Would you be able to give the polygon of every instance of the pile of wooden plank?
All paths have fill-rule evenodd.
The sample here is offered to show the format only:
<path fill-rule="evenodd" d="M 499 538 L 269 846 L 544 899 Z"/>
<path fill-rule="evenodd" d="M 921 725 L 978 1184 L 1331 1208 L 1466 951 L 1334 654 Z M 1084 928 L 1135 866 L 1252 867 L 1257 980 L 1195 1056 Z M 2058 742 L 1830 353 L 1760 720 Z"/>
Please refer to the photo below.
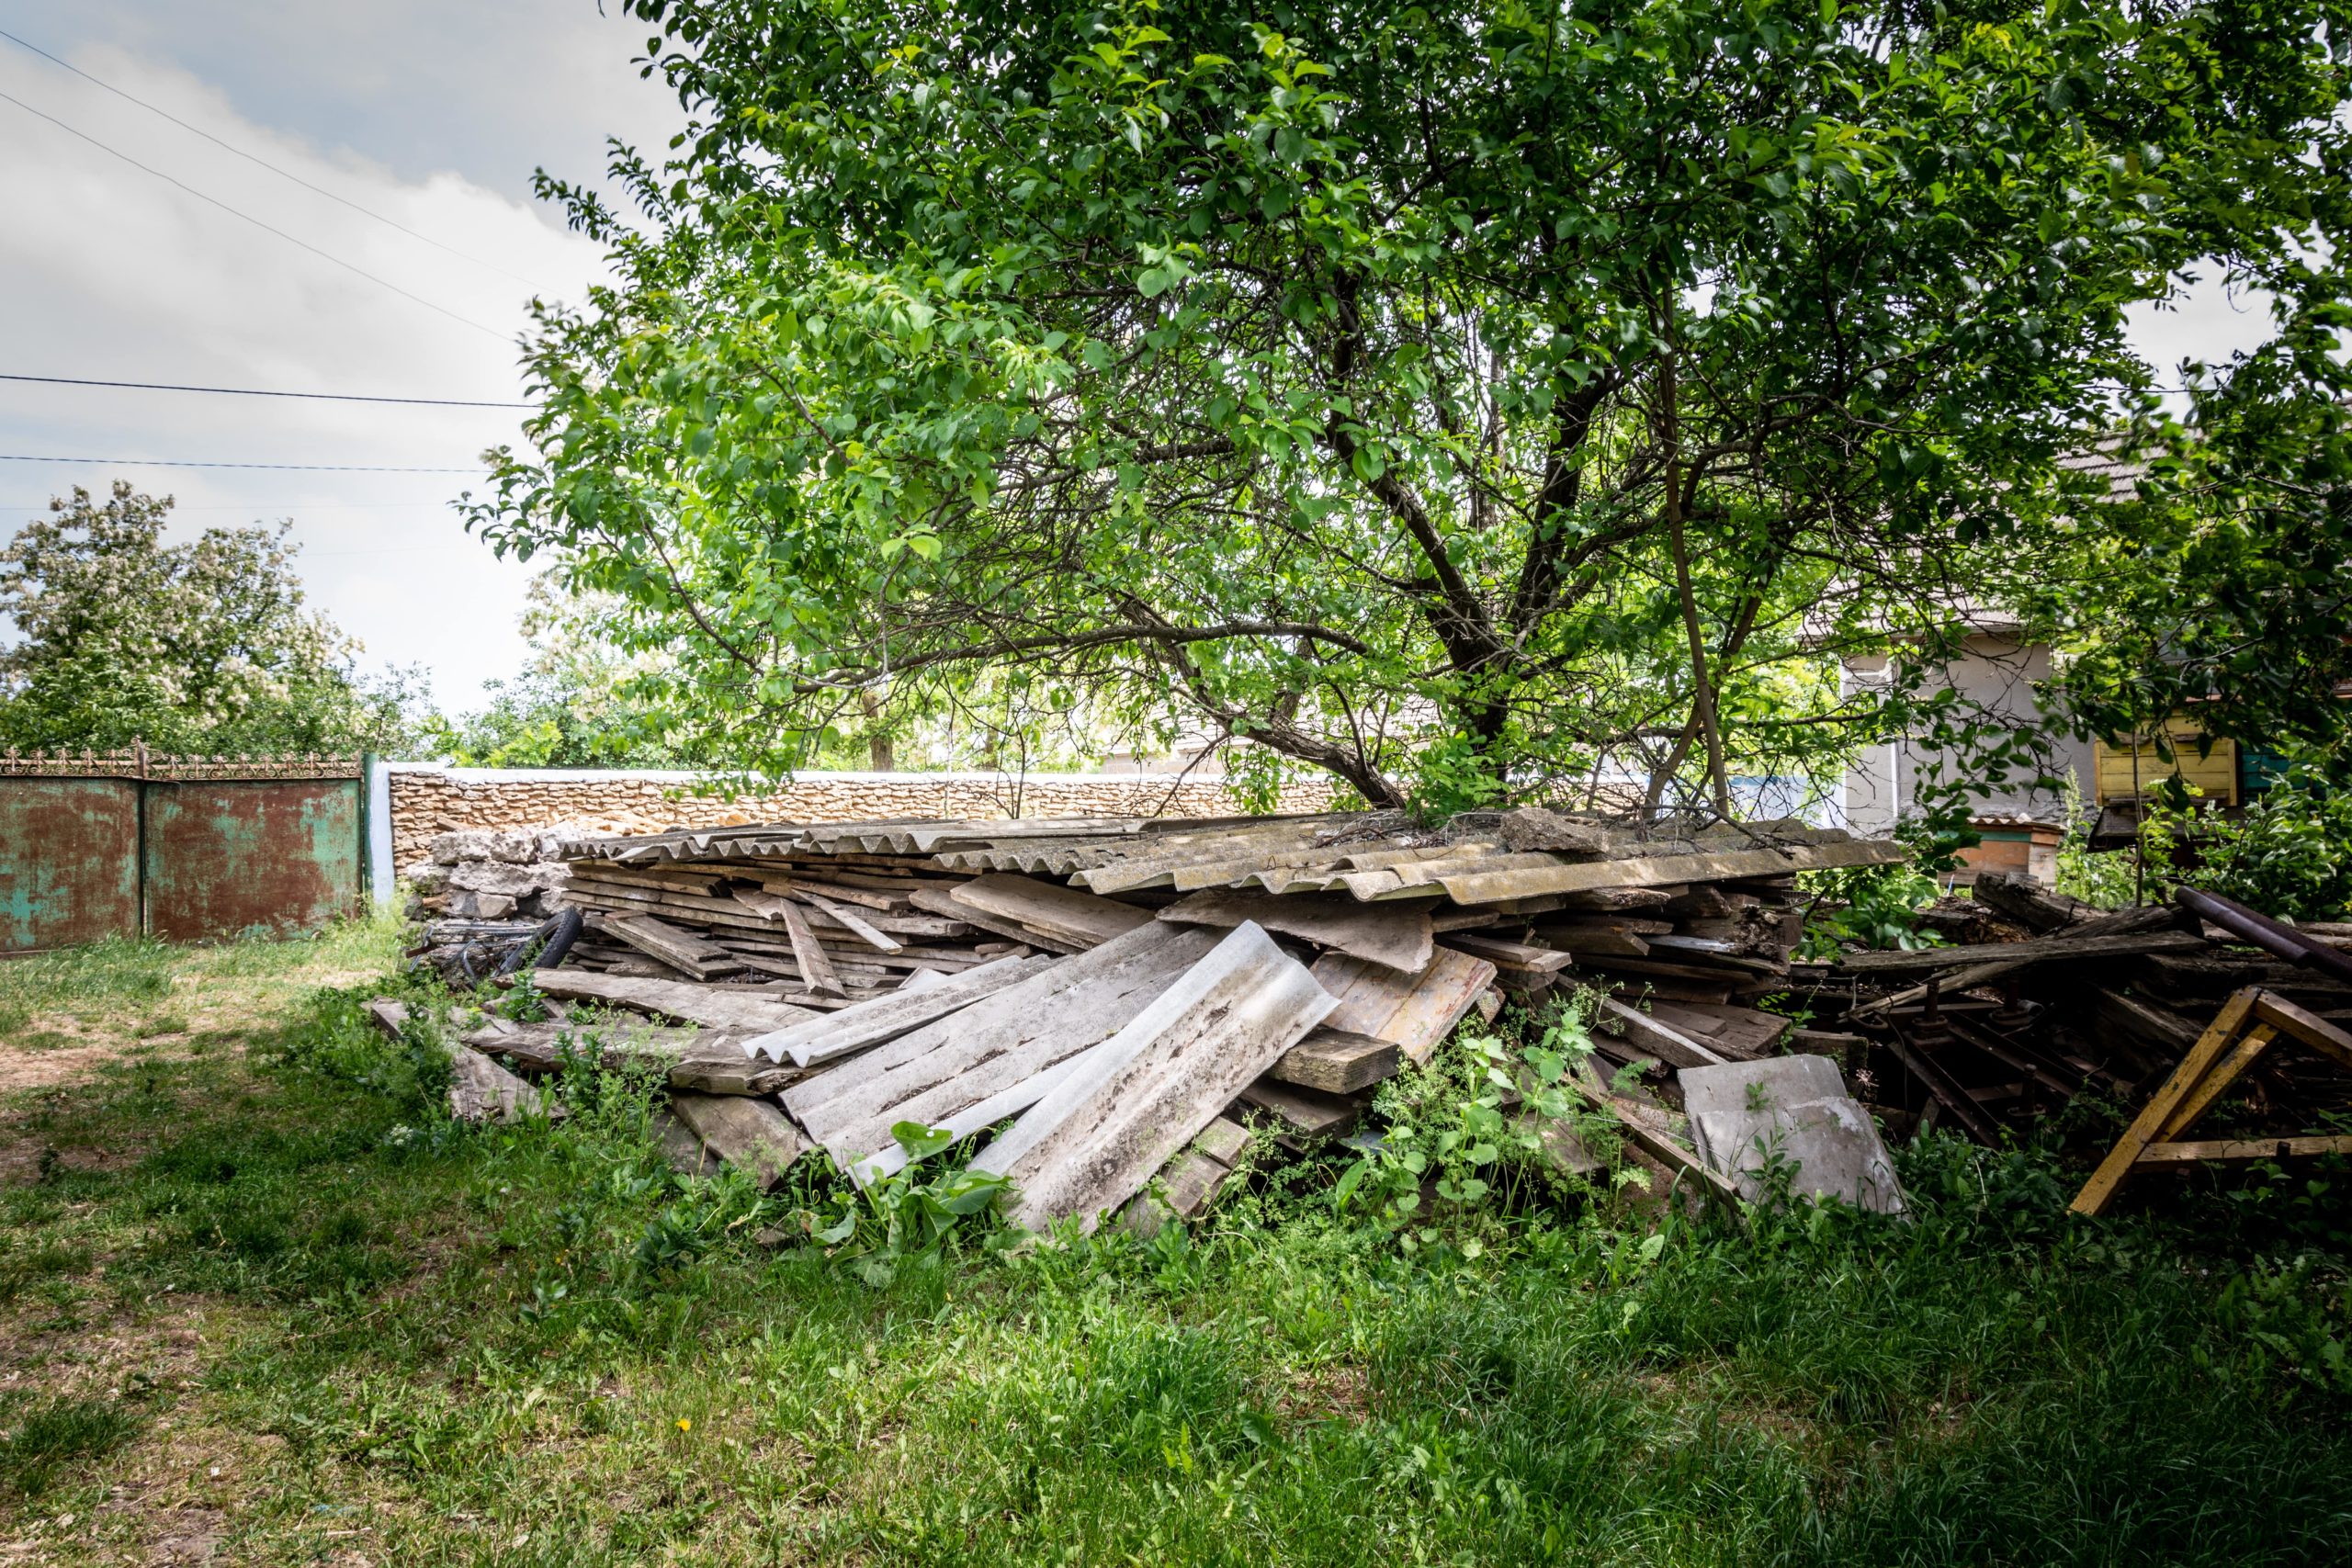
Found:
<path fill-rule="evenodd" d="M 1010 1178 L 1023 1224 L 1069 1217 L 1090 1225 L 1154 1189 L 1161 1212 L 1192 1213 L 1209 1201 L 1255 1126 L 1291 1145 L 1353 1131 L 1377 1085 L 1409 1063 L 1427 1063 L 1463 1018 L 1574 988 L 1596 995 L 1603 1048 L 1618 1064 L 1665 1069 L 1753 1061 L 1776 1047 L 1788 1021 L 1753 1004 L 1786 986 L 1800 924 L 1793 874 L 1807 867 L 1884 863 L 1902 851 L 1787 823 L 1645 833 L 1542 810 L 1470 814 L 1431 831 L 1396 813 L 1193 822 L 1125 819 L 759 825 L 584 841 L 568 847 L 563 897 L 587 922 L 561 965 L 534 971 L 535 985 L 568 1020 L 484 1025 L 463 1043 L 527 1073 L 549 1070 L 566 1047 L 650 1064 L 679 1099 L 670 1139 L 681 1161 L 723 1158 L 772 1175 L 811 1148 L 862 1182 L 889 1174 L 906 1159 L 895 1133 L 909 1124 L 989 1138 L 978 1159 Z M 1673 1130 L 1672 1089 L 1602 1088 L 1595 1096 Z M 759 1106 L 714 1111 L 705 1100 L 731 1096 Z"/>
<path fill-rule="evenodd" d="M 1800 1188 L 1899 1208 L 1878 1130 L 1912 1137 L 1939 1125 L 1990 1144 L 2019 1136 L 2086 1093 L 2142 1106 L 2225 1010 L 2297 1025 L 2282 1049 L 2236 1040 L 2205 1080 L 2232 1087 L 2166 1112 L 2150 1147 L 2317 1150 L 2306 1125 L 2352 1105 L 2352 1081 L 2328 1055 L 2292 1047 L 2352 1024 L 2352 938 L 2290 932 L 2211 902 L 2100 913 L 1997 873 L 1978 879 L 1973 901 L 1935 911 L 1944 945 L 1799 962 L 1802 870 L 1896 863 L 1903 849 L 1786 823 L 1648 829 L 1529 809 L 1465 815 L 1435 830 L 1392 813 L 1225 820 L 900 821 L 692 829 L 566 845 L 561 896 L 586 926 L 561 963 L 532 972 L 555 1017 L 531 1024 L 492 1020 L 463 1034 L 458 1084 L 474 1114 L 528 1114 L 527 1078 L 556 1071 L 568 1051 L 657 1075 L 672 1093 L 665 1139 L 681 1165 L 731 1163 L 769 1181 L 812 1155 L 865 1183 L 901 1168 L 908 1126 L 979 1139 L 978 1163 L 1009 1178 L 1023 1224 L 1198 1213 L 1256 1138 L 1295 1148 L 1358 1131 L 1380 1082 L 1432 1056 L 1462 1020 L 1516 1003 L 1540 1017 L 1570 994 L 1600 1057 L 1577 1083 L 1617 1120 L 1638 1160 L 1700 1192 L 1748 1197 L 1770 1185 L 1747 1142 L 1812 1138 L 1818 1177 Z M 2232 1138 L 2182 1142 L 2173 1122 L 2211 1111 Z M 1564 1165 L 1590 1168 L 1571 1138 L 1555 1152 Z"/>

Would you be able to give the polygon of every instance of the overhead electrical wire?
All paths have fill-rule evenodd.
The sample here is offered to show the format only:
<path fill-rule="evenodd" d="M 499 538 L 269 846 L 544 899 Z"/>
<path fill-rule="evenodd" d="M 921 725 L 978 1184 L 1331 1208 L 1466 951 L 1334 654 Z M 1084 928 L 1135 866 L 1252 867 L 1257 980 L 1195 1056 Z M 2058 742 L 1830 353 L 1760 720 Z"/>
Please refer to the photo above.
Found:
<path fill-rule="evenodd" d="M 511 335 L 460 314 L 336 256 L 143 163 L 3 91 L 1 98 L 129 164 L 298 247 L 441 315 L 505 343 Z"/>
<path fill-rule="evenodd" d="M 540 406 L 533 402 L 405 397 L 231 388 L 0 373 L 0 381 L 236 396 L 440 407 L 527 409 Z"/>
<path fill-rule="evenodd" d="M 288 470 L 379 473 L 446 474 L 481 474 L 481 467 L 413 467 L 330 464 L 144 459 L 73 456 L 47 456 L 0 454 L 0 462 L 11 462 L 113 467 L 150 467 L 188 468 Z"/>
<path fill-rule="evenodd" d="M 445 243 L 241 148 L 80 68 L 15 34 L 0 28 L 0 37 L 232 153 L 436 249 L 531 288 L 540 287 L 534 280 Z"/>

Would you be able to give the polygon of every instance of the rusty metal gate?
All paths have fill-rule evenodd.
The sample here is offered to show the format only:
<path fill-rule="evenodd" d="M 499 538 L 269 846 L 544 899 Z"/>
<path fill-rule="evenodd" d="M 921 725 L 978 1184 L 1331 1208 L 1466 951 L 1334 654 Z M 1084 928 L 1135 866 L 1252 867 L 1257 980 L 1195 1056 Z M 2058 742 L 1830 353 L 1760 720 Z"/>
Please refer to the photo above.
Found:
<path fill-rule="evenodd" d="M 365 758 L 180 759 L 134 752 L 122 755 L 0 755 L 0 953 L 54 948 L 120 934 L 187 941 L 312 931 L 360 908 L 367 889 Z"/>

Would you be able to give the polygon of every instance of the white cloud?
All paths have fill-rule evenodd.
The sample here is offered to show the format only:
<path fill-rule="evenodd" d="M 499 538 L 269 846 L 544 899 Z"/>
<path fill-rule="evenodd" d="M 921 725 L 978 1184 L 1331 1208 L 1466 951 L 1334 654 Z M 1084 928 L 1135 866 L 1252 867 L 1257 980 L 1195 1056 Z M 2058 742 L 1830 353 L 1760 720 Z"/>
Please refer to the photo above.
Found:
<path fill-rule="evenodd" d="M 33 56 L 0 44 L 0 90 L 199 190 L 491 331 L 466 326 L 207 204 L 7 103 L 0 113 L 0 298 L 9 301 L 0 370 L 29 374 L 387 395 L 511 400 L 522 396 L 514 337 L 526 325 L 526 288 L 295 186 Z M 425 663 L 445 706 L 476 702 L 481 679 L 511 671 L 523 651 L 514 625 L 527 569 L 499 561 L 465 533 L 447 503 L 470 482 L 467 475 L 277 472 L 0 462 L 0 527 L 11 526 L 78 482 L 100 492 L 117 476 L 178 497 L 184 527 L 293 517 L 312 601 L 367 644 L 369 662 Z M 469 468 L 483 447 L 517 438 L 518 411 L 404 408 L 0 384 L 0 451 L 20 455 Z M 406 226 L 536 282 L 550 297 L 575 297 L 602 269 L 596 248 L 511 195 L 454 171 L 401 175 L 346 146 L 328 148 L 246 118 L 221 91 L 176 66 L 108 44 L 56 51 L 123 90 Z M 435 113 L 436 84 L 410 77 L 413 117 Z"/>

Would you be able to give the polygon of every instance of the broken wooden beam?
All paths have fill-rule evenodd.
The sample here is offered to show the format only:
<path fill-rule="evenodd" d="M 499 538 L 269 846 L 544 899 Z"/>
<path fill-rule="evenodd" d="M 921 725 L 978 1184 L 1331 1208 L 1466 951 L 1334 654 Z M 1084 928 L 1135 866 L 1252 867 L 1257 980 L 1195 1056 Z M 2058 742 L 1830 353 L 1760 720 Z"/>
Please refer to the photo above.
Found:
<path fill-rule="evenodd" d="M 1374 1085 L 1395 1075 L 1402 1059 L 1401 1048 L 1395 1041 L 1322 1027 L 1313 1032 L 1290 1049 L 1269 1070 L 1269 1076 L 1281 1081 L 1332 1093 L 1349 1093 Z"/>
<path fill-rule="evenodd" d="M 804 1139 L 775 1104 L 763 1098 L 683 1092 L 672 1096 L 671 1109 L 684 1125 L 710 1151 L 730 1167 L 748 1174 L 763 1190 L 774 1188 L 803 1150 Z"/>
<path fill-rule="evenodd" d="M 1838 969 L 1854 974 L 1896 974 L 1949 969 L 1995 962 L 2012 967 L 2058 961 L 2076 962 L 2203 951 L 2209 946 L 2201 937 L 2184 932 L 2163 931 L 2108 936 L 2050 936 L 2007 943 L 1987 943 L 1842 954 L 1837 961 Z"/>

